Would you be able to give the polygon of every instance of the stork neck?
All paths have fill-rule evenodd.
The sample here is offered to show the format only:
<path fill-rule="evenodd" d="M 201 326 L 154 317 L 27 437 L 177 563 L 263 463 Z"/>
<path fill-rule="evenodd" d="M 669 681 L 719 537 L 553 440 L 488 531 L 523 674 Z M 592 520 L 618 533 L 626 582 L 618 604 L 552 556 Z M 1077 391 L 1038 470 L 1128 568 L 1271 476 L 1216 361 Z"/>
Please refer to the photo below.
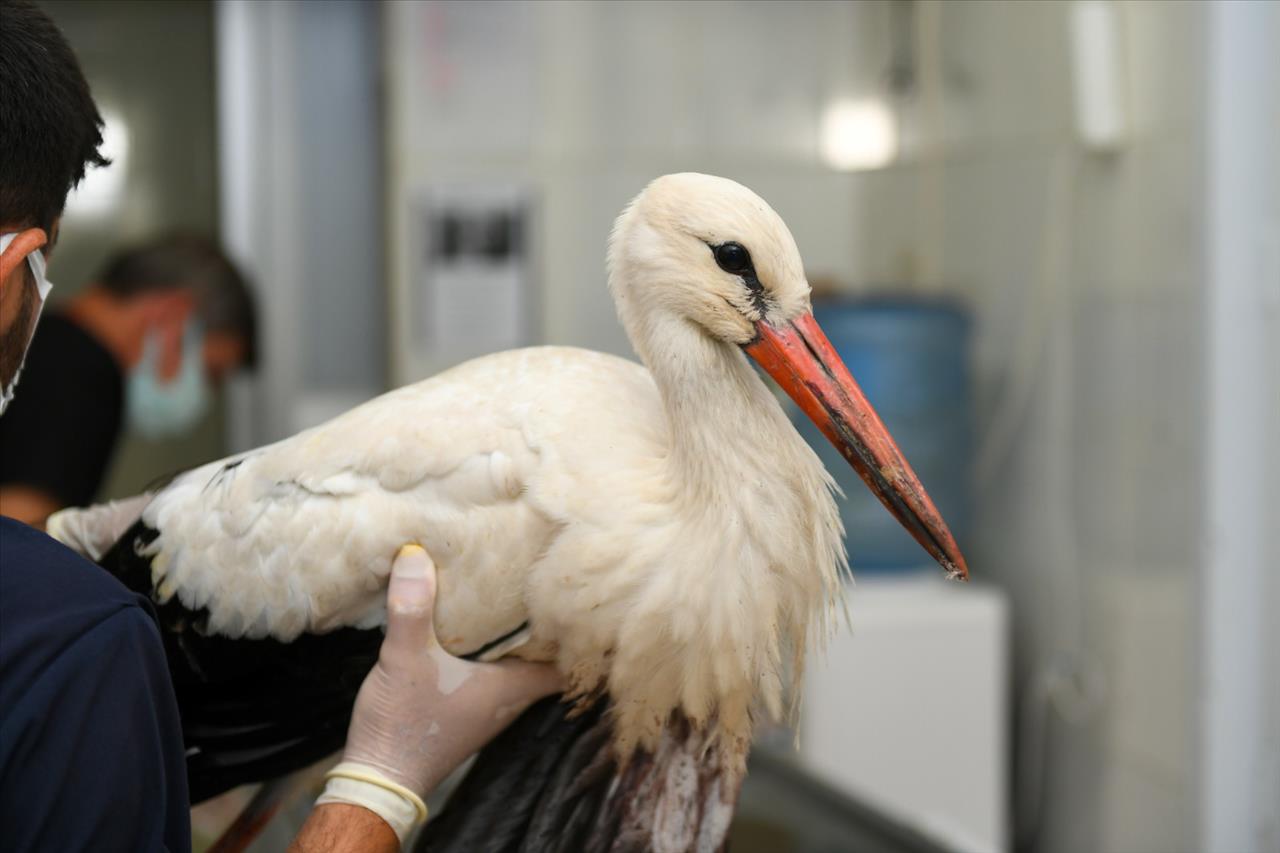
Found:
<path fill-rule="evenodd" d="M 680 485 L 704 495 L 706 489 L 736 488 L 742 478 L 767 476 L 778 460 L 778 442 L 800 441 L 775 398 L 736 346 L 713 339 L 689 321 L 676 320 L 666 324 L 637 346 L 661 393 L 670 423 L 672 438 L 671 473 Z"/>

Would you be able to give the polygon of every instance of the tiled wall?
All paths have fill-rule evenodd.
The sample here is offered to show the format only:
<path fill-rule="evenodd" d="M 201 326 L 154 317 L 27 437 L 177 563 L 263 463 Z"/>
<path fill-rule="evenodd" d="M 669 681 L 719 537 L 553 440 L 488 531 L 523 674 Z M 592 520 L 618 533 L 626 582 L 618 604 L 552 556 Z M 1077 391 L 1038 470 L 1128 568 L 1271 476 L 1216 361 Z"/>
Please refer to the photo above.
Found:
<path fill-rule="evenodd" d="M 407 282 L 407 205 L 431 181 L 503 176 L 532 182 L 539 190 L 544 338 L 627 353 L 603 283 L 603 246 L 612 218 L 647 179 L 664 172 L 691 169 L 727 174 L 755 188 L 778 209 L 795 233 L 811 276 L 830 276 L 849 289 L 894 288 L 962 295 L 975 309 L 980 428 L 980 535 L 971 561 L 976 577 L 1004 584 L 1014 594 L 1021 723 L 1048 722 L 1046 747 L 1022 752 L 1045 767 L 1039 839 L 1041 850 L 1176 851 L 1194 847 L 1195 811 L 1196 572 L 1200 537 L 1199 460 L 1202 397 L 1204 6 L 1196 3 L 1120 3 L 1130 141 L 1114 154 L 1088 154 L 1073 137 L 1065 2 L 865 3 L 665 3 L 390 6 L 387 10 L 392 297 L 403 300 Z M 891 53 L 913 50 L 894 23 L 912 6 L 917 18 L 916 70 L 932 69 L 897 104 L 905 146 L 899 162 L 875 173 L 834 173 L 817 157 L 821 110 L 834 97 L 885 96 Z M 395 382 L 438 368 L 397 358 Z M 1024 775 L 1018 793 L 1036 791 Z"/>
<path fill-rule="evenodd" d="M 629 354 L 605 284 L 604 254 L 609 228 L 623 206 L 651 179 L 667 172 L 701 171 L 730 176 L 753 188 L 773 204 L 795 232 L 809 269 L 848 277 L 856 266 L 858 205 L 851 176 L 832 173 L 817 157 L 818 124 L 824 103 L 864 80 L 857 66 L 860 6 L 838 3 L 550 3 L 391 4 L 387 7 L 388 129 L 393 297 L 404 301 L 408 289 L 411 205 L 432 182 L 513 180 L 532 187 L 536 195 L 543 340 Z M 393 362 L 396 383 L 436 371 L 441 364 L 417 363 L 398 347 Z"/>
<path fill-rule="evenodd" d="M 1203 7 L 1189 3 L 1120 3 L 1130 140 L 1116 153 L 1090 154 L 1073 139 L 1066 3 L 982 3 L 937 6 L 944 49 L 940 151 L 927 136 L 918 161 L 859 179 L 859 203 L 884 215 L 867 218 L 860 240 L 864 282 L 891 278 L 905 254 L 938 257 L 936 280 L 921 283 L 967 296 L 978 316 L 979 420 L 987 443 L 980 457 L 980 536 L 972 562 L 976 575 L 996 578 L 1014 592 L 1022 732 L 1048 720 L 1043 753 L 1034 738 L 1020 738 L 1023 774 L 1014 778 L 1019 795 L 1037 789 L 1027 773 L 1046 766 L 1039 850 L 1187 851 L 1196 845 L 1195 729 L 1197 620 L 1194 593 L 1199 554 L 1203 323 Z M 921 245 L 915 227 L 926 212 L 919 199 L 941 201 L 940 245 Z M 1097 689 L 1074 690 L 1072 678 Z"/>

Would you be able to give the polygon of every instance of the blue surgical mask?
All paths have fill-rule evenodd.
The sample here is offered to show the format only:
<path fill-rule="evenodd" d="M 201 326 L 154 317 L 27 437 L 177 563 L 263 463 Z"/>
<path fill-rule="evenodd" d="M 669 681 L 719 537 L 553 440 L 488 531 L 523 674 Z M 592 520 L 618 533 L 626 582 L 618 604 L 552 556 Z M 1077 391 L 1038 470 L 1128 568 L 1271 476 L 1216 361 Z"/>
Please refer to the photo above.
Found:
<path fill-rule="evenodd" d="M 144 341 L 142 357 L 127 376 L 126 411 L 129 426 L 145 437 L 153 439 L 171 436 L 187 431 L 199 421 L 209 408 L 210 395 L 205 376 L 203 358 L 203 331 L 199 324 L 189 321 L 184 329 L 182 361 L 177 374 L 167 383 L 158 377 L 160 341 L 157 334 L 151 330 Z"/>

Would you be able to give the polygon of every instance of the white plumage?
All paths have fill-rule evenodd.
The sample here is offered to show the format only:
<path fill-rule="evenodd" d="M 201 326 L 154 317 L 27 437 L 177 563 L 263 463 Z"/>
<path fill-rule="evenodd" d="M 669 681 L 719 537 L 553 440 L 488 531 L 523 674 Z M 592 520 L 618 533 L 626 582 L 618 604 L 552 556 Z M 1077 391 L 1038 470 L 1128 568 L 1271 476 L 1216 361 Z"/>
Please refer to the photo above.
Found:
<path fill-rule="evenodd" d="M 529 624 L 492 652 L 557 663 L 579 696 L 606 688 L 612 698 L 617 748 L 623 756 L 638 744 L 651 748 L 674 710 L 698 727 L 715 718 L 713 738 L 736 765 L 744 754 L 757 701 L 779 714 L 785 673 L 801 671 L 806 644 L 821 634 L 835 601 L 844 555 L 830 478 L 743 355 L 765 322 L 778 327 L 809 313 L 809 290 L 793 239 L 778 216 L 752 192 L 724 178 L 685 174 L 655 180 L 621 215 L 610 243 L 610 281 L 620 317 L 644 365 L 571 347 L 541 347 L 488 356 L 377 398 L 330 422 L 270 446 L 192 470 L 158 493 L 142 517 L 159 535 L 151 546 L 153 578 L 162 598 L 175 595 L 191 609 L 208 608 L 210 633 L 289 640 L 301 632 L 381 624 L 390 559 L 405 542 L 421 542 L 439 567 L 436 631 L 452 653 L 472 652 Z M 717 266 L 714 249 L 729 240 L 749 248 L 759 288 Z M 55 535 L 67 517 L 50 521 Z"/>

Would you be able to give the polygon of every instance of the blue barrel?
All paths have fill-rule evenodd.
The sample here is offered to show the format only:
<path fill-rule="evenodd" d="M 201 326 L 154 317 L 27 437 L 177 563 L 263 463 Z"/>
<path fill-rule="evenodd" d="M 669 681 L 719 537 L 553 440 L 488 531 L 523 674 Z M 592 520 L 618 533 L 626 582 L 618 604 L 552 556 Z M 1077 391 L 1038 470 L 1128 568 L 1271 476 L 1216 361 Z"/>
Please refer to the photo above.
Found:
<path fill-rule="evenodd" d="M 953 302 L 897 297 L 818 301 L 814 303 L 814 315 L 898 444 L 963 548 L 971 523 L 970 465 L 973 443 L 969 357 L 970 320 L 968 314 Z M 933 567 L 932 560 L 871 493 L 850 466 L 803 414 L 793 408 L 793 421 L 846 493 L 839 501 L 851 564 L 859 572 L 906 572 Z"/>

